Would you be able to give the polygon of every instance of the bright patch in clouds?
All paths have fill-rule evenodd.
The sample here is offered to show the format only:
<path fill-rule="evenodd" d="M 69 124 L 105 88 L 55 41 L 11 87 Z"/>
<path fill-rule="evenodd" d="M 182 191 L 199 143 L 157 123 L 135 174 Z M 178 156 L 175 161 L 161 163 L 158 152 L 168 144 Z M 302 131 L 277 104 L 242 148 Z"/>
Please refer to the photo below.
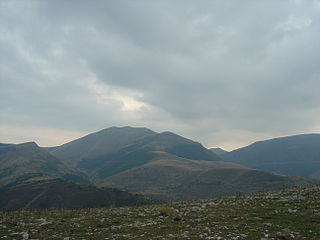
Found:
<path fill-rule="evenodd" d="M 118 101 L 121 105 L 121 106 L 120 110 L 125 111 L 136 111 L 142 108 L 142 107 L 146 107 L 146 104 L 135 99 L 141 98 L 141 94 L 138 93 L 133 91 L 115 89 L 103 83 L 99 83 L 95 77 L 91 76 L 91 77 L 87 78 L 92 80 L 87 81 L 87 86 L 92 88 L 96 97 L 98 105 L 99 104 L 107 104 L 111 101 Z"/>

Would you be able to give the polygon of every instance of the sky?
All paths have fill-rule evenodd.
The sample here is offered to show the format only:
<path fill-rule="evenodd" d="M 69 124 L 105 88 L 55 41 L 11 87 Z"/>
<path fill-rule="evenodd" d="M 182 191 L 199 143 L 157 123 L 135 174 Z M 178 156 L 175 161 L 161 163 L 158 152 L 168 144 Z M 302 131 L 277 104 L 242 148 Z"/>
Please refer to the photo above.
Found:
<path fill-rule="evenodd" d="M 151 0 L 91 0 L 48 0 L 30 1 L 1 0 L 0 5 L 0 142 L 18 143 L 28 141 L 35 141 L 42 146 L 59 145 L 87 134 L 112 126 L 123 126 L 146 127 L 159 132 L 170 131 L 202 143 L 206 147 L 220 147 L 230 150 L 244 146 L 258 140 L 302 133 L 320 133 L 320 0 Z"/>

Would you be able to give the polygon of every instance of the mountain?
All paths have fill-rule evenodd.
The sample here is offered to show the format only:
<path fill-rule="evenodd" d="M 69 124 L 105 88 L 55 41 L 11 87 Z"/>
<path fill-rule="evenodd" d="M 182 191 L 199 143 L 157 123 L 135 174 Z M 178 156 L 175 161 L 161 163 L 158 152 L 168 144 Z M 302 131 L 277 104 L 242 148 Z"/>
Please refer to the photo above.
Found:
<path fill-rule="evenodd" d="M 237 193 L 249 193 L 276 189 L 291 186 L 317 183 L 319 182 L 303 178 L 284 176 L 265 172 L 244 167 L 238 164 L 222 162 L 220 157 L 211 150 L 206 149 L 199 143 L 170 132 L 157 133 L 148 129 L 127 127 L 122 128 L 112 127 L 84 137 L 53 149 L 51 153 L 60 158 L 87 172 L 98 186 L 119 188 L 131 192 L 148 195 L 159 199 L 168 201 L 189 200 L 233 195 Z M 226 156 L 226 152 L 220 156 Z"/>
<path fill-rule="evenodd" d="M 297 177 L 293 177 L 283 176 L 246 168 L 240 165 L 231 163 L 214 161 L 193 160 L 181 158 L 164 152 L 153 152 L 154 156 L 153 160 L 145 164 L 111 176 L 100 184 L 102 186 L 114 187 L 128 191 L 154 197 L 155 198 L 167 201 L 180 201 L 200 199 L 234 195 L 238 193 L 249 193 L 272 190 L 297 185 L 306 185 L 316 183 L 316 181 Z"/>
<path fill-rule="evenodd" d="M 25 181 L 13 184 L 7 185 L 4 187 L 0 188 L 0 210 L 33 209 L 69 209 L 106 207 L 115 206 L 113 207 L 143 205 L 153 203 L 153 201 L 142 196 L 133 194 L 115 189 L 109 188 L 103 188 L 101 189 L 94 186 L 73 183 L 59 179 L 44 179 L 46 180 L 34 181 Z"/>
<path fill-rule="evenodd" d="M 55 156 L 61 159 L 63 159 L 76 166 L 80 161 L 87 159 L 91 159 L 99 157 L 110 153 L 115 152 L 126 146 L 131 144 L 145 137 L 154 135 L 157 133 L 145 128 L 140 128 L 124 127 L 120 128 L 116 127 L 111 127 L 88 135 L 84 137 L 78 139 L 54 148 L 50 152 Z"/>
<path fill-rule="evenodd" d="M 157 133 L 145 128 L 136 128 L 128 127 L 120 128 L 112 127 L 84 137 L 72 142 L 66 144 L 54 149 L 51 153 L 57 157 L 71 163 L 75 166 L 84 170 L 94 178 L 98 183 L 108 177 L 118 173 L 147 163 L 153 159 L 153 151 L 161 151 L 173 154 L 179 157 L 196 160 L 201 160 L 216 161 L 221 159 L 218 156 L 202 146 L 201 144 L 185 138 L 170 132 Z M 77 152 L 76 149 L 83 149 Z"/>
<path fill-rule="evenodd" d="M 11 210 L 26 208 L 42 209 L 53 208 L 81 208 L 115 206 L 119 206 L 140 205 L 152 202 L 142 196 L 135 195 L 115 189 L 105 188 L 100 189 L 92 185 L 85 185 L 79 183 L 90 183 L 88 176 L 83 172 L 67 164 L 53 156 L 45 149 L 40 147 L 34 142 L 19 144 L 0 144 L 0 209 Z"/>
<path fill-rule="evenodd" d="M 66 164 L 62 161 L 56 158 L 33 142 L 27 142 L 29 143 L 15 144 L 0 144 L 0 187 L 23 179 L 38 178 L 36 179 L 49 177 L 53 178 L 57 178 L 57 177 L 68 180 L 85 183 L 89 183 L 89 179 L 85 173 Z"/>
<path fill-rule="evenodd" d="M 270 172 L 289 175 L 312 177 L 320 178 L 320 134 L 304 134 L 278 138 L 262 141 L 260 141 L 246 147 L 238 149 L 222 155 L 221 156 L 224 160 L 241 164 L 248 167 Z"/>
<path fill-rule="evenodd" d="M 219 156 L 223 154 L 227 153 L 229 152 L 221 148 L 217 147 L 218 148 L 210 148 L 209 150 L 213 152 L 214 153 Z"/>

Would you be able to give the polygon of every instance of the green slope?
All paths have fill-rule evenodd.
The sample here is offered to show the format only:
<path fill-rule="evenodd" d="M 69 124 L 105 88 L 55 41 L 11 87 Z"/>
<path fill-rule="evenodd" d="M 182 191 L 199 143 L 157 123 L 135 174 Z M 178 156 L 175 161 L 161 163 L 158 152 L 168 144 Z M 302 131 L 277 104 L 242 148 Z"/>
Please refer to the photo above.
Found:
<path fill-rule="evenodd" d="M 153 152 L 157 155 L 154 160 L 143 165 L 117 174 L 109 177 L 101 183 L 101 186 L 115 187 L 129 191 L 146 195 L 152 196 L 156 198 L 168 201 L 175 201 L 201 199 L 233 195 L 240 193 L 248 193 L 272 190 L 290 186 L 298 185 L 313 184 L 318 182 L 311 180 L 302 178 L 277 175 L 246 168 L 236 164 L 222 162 L 193 160 L 180 158 L 166 153 Z"/>

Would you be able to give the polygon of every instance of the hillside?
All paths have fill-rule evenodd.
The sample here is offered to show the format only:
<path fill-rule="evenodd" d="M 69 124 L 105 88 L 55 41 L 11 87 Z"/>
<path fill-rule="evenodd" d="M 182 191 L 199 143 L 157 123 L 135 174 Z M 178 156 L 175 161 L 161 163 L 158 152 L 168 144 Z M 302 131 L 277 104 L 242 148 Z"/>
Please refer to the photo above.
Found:
<path fill-rule="evenodd" d="M 216 161 L 221 159 L 218 156 L 205 148 L 199 143 L 186 138 L 180 136 L 171 132 L 164 132 L 150 137 L 144 141 L 144 147 L 149 149 L 153 151 L 163 151 L 175 155 L 179 157 L 195 160 L 201 160 Z"/>
<path fill-rule="evenodd" d="M 86 174 L 79 170 L 66 164 L 53 156 L 33 142 L 27 142 L 29 143 L 15 144 L 0 144 L 0 186 L 1 186 L 25 179 L 36 177 L 47 177 L 60 178 L 77 182 L 88 183 L 90 182 Z"/>
<path fill-rule="evenodd" d="M 320 212 L 319 208 L 320 186 L 311 186 L 313 187 L 295 188 L 279 191 L 249 195 L 239 195 L 235 197 L 188 202 L 181 202 L 172 204 L 137 207 L 108 208 L 98 209 L 67 210 L 0 212 L 0 235 L 5 239 L 135 239 L 145 240 L 168 239 L 190 239 L 237 240 L 256 239 L 263 240 L 272 239 L 276 240 L 297 239 L 316 240 L 320 239 Z"/>
<path fill-rule="evenodd" d="M 7 185 L 4 187 L 0 188 L 0 210 L 34 209 L 73 209 L 98 207 L 121 206 L 129 206 L 147 204 L 152 201 L 141 196 L 110 188 L 105 188 L 101 189 L 94 186 L 73 183 L 58 179 L 43 179 L 39 180 L 25 181 L 14 184 Z"/>
<path fill-rule="evenodd" d="M 216 155 L 202 146 L 201 144 L 185 138 L 170 132 L 156 133 L 150 130 L 146 129 L 126 127 L 122 128 L 116 128 L 112 128 L 103 130 L 97 133 L 100 137 L 98 142 L 90 135 L 86 136 L 82 138 L 57 148 L 50 153 L 69 162 L 76 164 L 75 166 L 80 168 L 87 172 L 98 183 L 110 176 L 147 163 L 153 159 L 152 151 L 162 151 L 173 154 L 180 157 L 196 160 L 205 160 L 216 161 L 221 159 Z M 76 161 L 72 160 L 74 156 L 72 151 L 66 147 L 70 145 L 75 149 L 89 149 L 85 157 L 79 154 L 79 160 Z M 97 145 L 104 149 L 97 154 L 90 148 Z M 106 143 L 112 142 L 111 146 Z M 67 158 L 72 155 L 70 159 Z M 125 138 L 129 135 L 128 139 Z"/>
<path fill-rule="evenodd" d="M 272 190 L 290 186 L 301 185 L 316 183 L 316 181 L 295 177 L 290 177 L 277 175 L 246 168 L 236 164 L 214 161 L 205 161 L 184 159 L 164 152 L 153 152 L 154 156 L 153 160 L 145 164 L 114 175 L 108 178 L 99 185 L 103 186 L 114 187 L 131 192 L 142 194 L 167 201 L 180 201 L 200 199 L 234 195 L 240 193 L 248 193 Z"/>
<path fill-rule="evenodd" d="M 264 141 L 257 142 L 246 147 L 238 149 L 228 153 L 221 155 L 224 160 L 241 164 L 248 167 L 281 174 L 310 177 L 319 177 L 320 165 L 320 134 L 301 134 L 303 135 L 298 135 L 273 139 Z"/>

